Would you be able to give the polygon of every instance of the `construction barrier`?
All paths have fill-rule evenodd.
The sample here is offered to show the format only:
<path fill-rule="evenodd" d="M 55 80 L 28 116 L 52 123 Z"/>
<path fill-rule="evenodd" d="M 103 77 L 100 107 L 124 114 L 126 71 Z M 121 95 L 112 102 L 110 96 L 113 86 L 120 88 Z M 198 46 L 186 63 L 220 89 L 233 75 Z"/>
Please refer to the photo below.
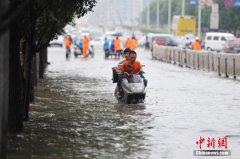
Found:
<path fill-rule="evenodd" d="M 217 72 L 219 76 L 223 76 L 228 77 L 230 76 L 234 78 L 240 77 L 240 55 L 235 54 L 231 54 L 212 52 L 204 50 L 200 51 L 196 51 L 177 47 L 173 47 L 163 46 L 154 45 L 152 55 L 152 57 L 159 60 L 164 62 L 176 64 L 180 66 L 199 70 L 211 71 L 212 72 Z"/>

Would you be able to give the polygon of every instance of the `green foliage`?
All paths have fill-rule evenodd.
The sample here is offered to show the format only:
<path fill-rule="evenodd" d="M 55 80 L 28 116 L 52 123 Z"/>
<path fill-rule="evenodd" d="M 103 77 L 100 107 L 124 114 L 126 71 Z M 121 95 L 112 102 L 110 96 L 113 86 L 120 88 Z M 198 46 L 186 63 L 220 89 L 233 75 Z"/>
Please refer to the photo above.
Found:
<path fill-rule="evenodd" d="M 39 9 L 43 11 L 42 13 L 37 19 L 36 31 L 37 35 L 38 47 L 42 45 L 46 44 L 53 38 L 54 38 L 55 34 L 60 34 L 62 33 L 62 29 L 66 24 L 71 22 L 75 15 L 79 18 L 83 16 L 89 11 L 91 11 L 94 6 L 96 2 L 95 0 L 70 0 L 72 1 L 66 0 L 56 0 L 52 1 L 46 0 L 42 0 L 41 3 L 43 4 L 40 4 L 38 9 Z"/>
<path fill-rule="evenodd" d="M 238 8 L 226 8 L 224 5 L 224 1 L 220 0 L 217 0 L 217 2 L 219 5 L 219 11 L 220 15 L 218 16 L 220 17 L 219 24 L 220 28 L 218 29 L 231 32 L 235 33 L 239 30 L 240 22 L 240 9 Z"/>
<path fill-rule="evenodd" d="M 92 11 L 92 8 L 96 5 L 96 0 L 51 0 L 53 1 L 47 0 L 11 0 L 12 6 L 16 6 L 15 7 L 27 2 L 28 4 L 26 8 L 23 11 L 18 17 L 18 22 L 19 30 L 23 38 L 35 45 L 35 52 L 40 50 L 45 47 L 46 47 L 50 40 L 54 38 L 56 34 L 61 34 L 63 29 L 65 25 L 71 22 L 76 15 L 79 18 L 85 15 L 88 11 Z"/>
<path fill-rule="evenodd" d="M 168 31 L 163 29 L 159 29 L 149 28 L 140 28 L 140 30 L 144 33 L 168 33 Z"/>

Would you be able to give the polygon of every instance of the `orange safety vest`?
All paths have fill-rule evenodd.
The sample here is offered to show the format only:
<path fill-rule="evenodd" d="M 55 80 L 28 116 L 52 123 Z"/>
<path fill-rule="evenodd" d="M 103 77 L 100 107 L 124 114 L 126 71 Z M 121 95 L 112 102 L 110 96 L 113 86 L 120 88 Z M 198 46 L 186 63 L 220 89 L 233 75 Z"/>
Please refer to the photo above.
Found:
<path fill-rule="evenodd" d="M 192 45 L 193 46 L 193 50 L 198 51 L 202 50 L 201 49 L 200 43 L 198 41 L 194 41 Z"/>
<path fill-rule="evenodd" d="M 115 39 L 114 42 L 114 47 L 115 51 L 120 51 L 121 49 L 121 43 L 120 39 Z"/>
<path fill-rule="evenodd" d="M 85 36 L 82 40 L 83 47 L 82 50 L 84 59 L 85 58 L 87 57 L 88 46 L 89 44 L 89 39 L 86 37 Z"/>
<path fill-rule="evenodd" d="M 71 46 L 71 41 L 69 36 L 66 36 L 65 42 L 65 46 L 66 48 L 70 48 Z"/>
<path fill-rule="evenodd" d="M 129 48 L 130 50 L 131 44 L 131 40 L 128 38 L 125 42 L 125 48 Z"/>
<path fill-rule="evenodd" d="M 88 48 L 89 46 L 89 39 L 86 37 L 82 39 L 82 41 L 83 47 L 84 47 Z"/>
<path fill-rule="evenodd" d="M 135 50 L 137 47 L 137 43 L 135 39 L 131 39 L 130 42 L 130 48 L 131 50 Z"/>

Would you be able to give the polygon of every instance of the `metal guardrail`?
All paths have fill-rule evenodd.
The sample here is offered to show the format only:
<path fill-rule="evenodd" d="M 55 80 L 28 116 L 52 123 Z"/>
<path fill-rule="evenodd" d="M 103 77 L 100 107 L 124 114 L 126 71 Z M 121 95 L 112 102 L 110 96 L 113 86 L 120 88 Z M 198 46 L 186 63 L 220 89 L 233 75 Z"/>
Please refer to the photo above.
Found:
<path fill-rule="evenodd" d="M 181 48 L 175 47 L 171 47 L 154 45 L 152 55 L 153 58 L 169 63 L 177 64 L 180 66 L 194 69 L 203 70 L 214 72 L 217 72 L 219 76 L 223 75 L 226 77 L 231 77 L 235 78 L 240 77 L 240 55 L 230 54 L 211 52 L 205 50 L 201 51 L 197 51 Z"/>

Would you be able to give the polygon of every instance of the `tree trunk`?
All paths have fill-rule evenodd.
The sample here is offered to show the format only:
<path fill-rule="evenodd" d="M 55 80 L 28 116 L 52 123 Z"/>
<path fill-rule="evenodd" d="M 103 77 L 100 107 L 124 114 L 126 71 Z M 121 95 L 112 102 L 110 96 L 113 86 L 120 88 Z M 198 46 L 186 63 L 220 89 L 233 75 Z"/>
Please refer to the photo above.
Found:
<path fill-rule="evenodd" d="M 22 75 L 21 75 L 20 54 L 20 38 L 18 33 L 18 29 L 16 29 L 16 25 L 13 24 L 10 33 L 10 74 L 9 79 L 10 77 L 9 90 L 9 103 L 8 124 L 8 128 L 10 132 L 18 132 L 22 131 L 23 127 L 23 117 L 22 110 L 23 108 L 21 104 L 21 93 L 20 86 L 22 81 L 21 79 Z"/>
<path fill-rule="evenodd" d="M 9 31 L 7 31 L 1 35 L 0 36 L 0 157 L 1 159 L 6 157 L 6 145 L 7 127 L 7 117 L 8 111 L 9 85 L 9 41 Z"/>
<path fill-rule="evenodd" d="M 39 54 L 40 59 L 39 64 L 39 78 L 43 78 L 47 62 L 47 48 L 43 49 L 42 49 Z"/>
<path fill-rule="evenodd" d="M 37 56 L 38 55 L 34 54 L 32 60 L 32 77 L 34 86 L 38 85 L 37 84 Z"/>
<path fill-rule="evenodd" d="M 9 30 L 7 30 L 0 34 L 0 157 L 1 159 L 5 159 L 6 157 L 6 147 L 7 139 L 6 141 L 7 135 L 7 117 L 8 111 L 9 85 Z M 9 5 L 9 1 L 7 0 L 1 0 L 0 3 L 0 9 L 1 7 L 0 14 L 0 18 L 4 14 L 7 9 Z"/>
<path fill-rule="evenodd" d="M 33 7 L 34 1 L 30 1 L 29 16 L 30 16 L 29 18 L 32 23 L 31 24 L 29 32 L 29 37 L 25 40 L 27 40 L 27 44 L 26 48 L 24 64 L 25 81 L 24 98 L 24 120 L 27 121 L 29 120 L 29 110 L 30 102 L 34 100 L 34 90 L 33 83 L 32 66 L 32 62 L 33 56 L 35 53 L 36 46 L 35 33 L 36 22 L 33 16 L 32 15 L 34 14 Z"/>
<path fill-rule="evenodd" d="M 32 50 L 31 43 L 30 45 L 27 41 L 26 51 L 25 54 L 24 67 L 25 81 L 24 98 L 24 120 L 27 121 L 29 120 L 29 111 L 30 97 L 31 87 L 32 71 Z"/>

